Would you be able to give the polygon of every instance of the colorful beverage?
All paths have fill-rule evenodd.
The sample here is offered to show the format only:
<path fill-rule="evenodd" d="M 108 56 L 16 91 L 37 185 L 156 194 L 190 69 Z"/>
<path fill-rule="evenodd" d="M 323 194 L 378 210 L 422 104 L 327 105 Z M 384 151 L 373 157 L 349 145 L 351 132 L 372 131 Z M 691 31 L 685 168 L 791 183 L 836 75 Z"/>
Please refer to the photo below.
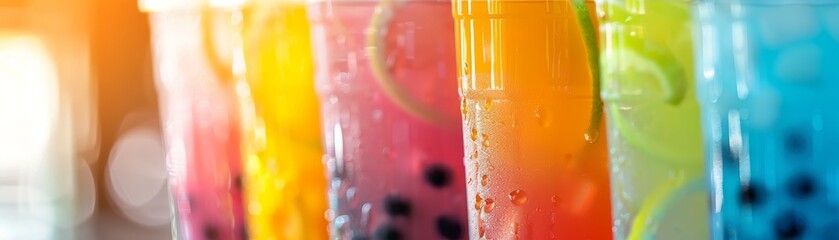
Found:
<path fill-rule="evenodd" d="M 449 1 L 316 1 L 310 5 L 310 18 L 313 23 L 313 38 L 317 71 L 317 89 L 320 95 L 326 153 L 325 160 L 330 184 L 329 193 L 332 239 L 463 239 L 467 238 L 465 180 L 462 160 L 463 152 L 458 115 L 452 20 Z"/>
<path fill-rule="evenodd" d="M 244 26 L 243 30 L 247 75 L 253 108 L 245 112 L 246 127 L 246 185 L 249 225 L 253 239 L 327 239 L 327 222 L 324 216 L 327 209 L 324 169 L 321 156 L 319 109 L 315 92 L 308 19 L 305 4 L 300 2 L 267 1 L 254 3 L 244 8 Z"/>
<path fill-rule="evenodd" d="M 178 239 L 247 239 L 247 233 L 244 227 L 244 216 L 241 191 L 240 133 L 238 115 L 238 103 L 234 86 L 236 80 L 230 68 L 223 68 L 224 62 L 218 62 L 225 58 L 211 51 L 229 52 L 220 49 L 231 49 L 217 41 L 206 41 L 221 36 L 232 36 L 236 34 L 230 22 L 225 22 L 220 19 L 229 19 L 234 10 L 214 9 L 200 10 L 176 10 L 156 12 L 150 15 L 152 30 L 158 92 L 160 96 L 162 119 L 166 148 L 174 218 L 175 234 Z M 200 24 L 196 24 L 196 19 L 200 19 Z"/>
<path fill-rule="evenodd" d="M 704 178 L 699 110 L 694 90 L 690 6 L 690 2 L 677 0 L 642 1 L 636 0 L 604 0 L 599 2 L 603 41 L 602 61 L 604 74 L 602 95 L 607 103 L 606 110 L 608 118 L 612 192 L 613 230 L 615 239 L 708 239 L 707 196 Z"/>
<path fill-rule="evenodd" d="M 465 158 L 471 239 L 607 239 L 611 238 L 609 191 L 606 140 L 598 132 L 602 127 L 598 93 L 597 72 L 589 70 L 597 65 L 596 54 L 586 54 L 596 50 L 594 1 L 575 2 L 564 0 L 508 1 L 502 0 L 456 0 L 453 4 L 457 41 L 459 78 L 464 128 Z"/>
<path fill-rule="evenodd" d="M 697 92 L 702 111 L 706 157 L 711 185 L 711 214 L 714 239 L 839 239 L 839 181 L 836 177 L 839 171 L 833 146 L 839 145 L 839 102 L 836 98 L 839 87 L 839 73 L 833 68 L 839 55 L 839 1 L 749 1 L 698 1 L 695 14 L 700 22 L 696 61 Z"/>

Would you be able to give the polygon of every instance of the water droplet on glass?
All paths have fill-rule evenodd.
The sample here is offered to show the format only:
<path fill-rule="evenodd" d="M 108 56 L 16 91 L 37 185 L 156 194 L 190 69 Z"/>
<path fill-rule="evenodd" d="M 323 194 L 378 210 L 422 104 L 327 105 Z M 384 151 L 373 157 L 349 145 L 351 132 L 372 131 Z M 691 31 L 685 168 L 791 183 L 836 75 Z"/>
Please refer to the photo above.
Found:
<path fill-rule="evenodd" d="M 555 195 L 554 194 L 551 198 L 551 202 L 552 202 L 554 206 L 558 206 L 559 204 L 559 200 L 557 196 Z"/>
<path fill-rule="evenodd" d="M 589 143 L 596 143 L 599 137 L 599 129 L 591 129 L 590 131 L 585 133 L 584 136 L 585 141 Z"/>
<path fill-rule="evenodd" d="M 484 147 L 489 147 L 489 139 L 487 134 L 482 134 L 482 140 L 483 138 L 482 145 Z"/>
<path fill-rule="evenodd" d="M 485 110 L 490 110 L 492 105 L 493 100 L 488 98 L 487 100 L 486 98 L 485 106 Z"/>
<path fill-rule="evenodd" d="M 483 200 L 479 194 L 476 194 L 475 197 L 476 199 L 475 206 L 474 206 L 476 210 L 480 210 L 482 206 L 482 202 Z"/>
<path fill-rule="evenodd" d="M 467 109 L 467 103 L 465 98 L 463 98 L 461 102 L 461 113 L 465 115 L 468 111 L 467 112 L 468 107 Z"/>
<path fill-rule="evenodd" d="M 521 190 L 516 190 L 511 192 L 508 196 L 511 202 L 515 205 L 520 205 L 524 204 L 527 200 L 527 193 Z"/>
<path fill-rule="evenodd" d="M 482 175 L 481 184 L 483 186 L 487 186 L 488 180 L 488 176 L 486 175 Z"/>
<path fill-rule="evenodd" d="M 493 210 L 494 206 L 494 201 L 492 198 L 488 198 L 486 199 L 485 200 L 485 204 L 483 208 L 483 209 L 485 213 L 489 213 Z"/>
<path fill-rule="evenodd" d="M 478 136 L 478 131 L 474 128 L 471 129 L 471 134 L 470 138 L 472 141 L 476 141 Z"/>
<path fill-rule="evenodd" d="M 517 236 L 515 237 L 518 237 L 519 229 L 519 224 L 514 222 L 510 224 L 511 229 L 511 233 L 515 235 Z"/>

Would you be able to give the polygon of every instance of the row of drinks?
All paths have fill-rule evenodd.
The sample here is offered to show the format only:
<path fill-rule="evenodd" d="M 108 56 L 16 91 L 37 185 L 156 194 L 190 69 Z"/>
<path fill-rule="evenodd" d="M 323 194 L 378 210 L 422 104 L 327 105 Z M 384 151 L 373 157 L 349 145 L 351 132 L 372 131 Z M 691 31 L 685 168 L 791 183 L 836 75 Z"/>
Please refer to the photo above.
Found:
<path fill-rule="evenodd" d="M 162 106 L 176 233 L 180 239 L 486 239 L 839 239 L 839 162 L 829 157 L 839 138 L 839 103 L 836 99 L 839 75 L 832 67 L 839 53 L 839 0 L 701 0 L 692 2 L 680 0 L 529 0 L 375 0 L 171 1 L 147 1 L 140 6 L 150 13 L 157 80 Z"/>

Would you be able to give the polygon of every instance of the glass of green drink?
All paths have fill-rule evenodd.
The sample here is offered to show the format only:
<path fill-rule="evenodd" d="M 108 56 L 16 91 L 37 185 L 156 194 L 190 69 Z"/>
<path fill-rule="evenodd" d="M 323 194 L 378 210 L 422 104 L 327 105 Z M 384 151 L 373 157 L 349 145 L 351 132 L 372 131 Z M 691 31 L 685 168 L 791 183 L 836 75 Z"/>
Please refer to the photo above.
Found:
<path fill-rule="evenodd" d="M 690 2 L 685 0 L 598 0 L 600 20 L 603 76 L 602 95 L 606 103 L 612 187 L 613 230 L 615 239 L 708 239 L 707 194 L 704 190 L 703 167 L 699 107 L 694 93 L 690 12 Z"/>

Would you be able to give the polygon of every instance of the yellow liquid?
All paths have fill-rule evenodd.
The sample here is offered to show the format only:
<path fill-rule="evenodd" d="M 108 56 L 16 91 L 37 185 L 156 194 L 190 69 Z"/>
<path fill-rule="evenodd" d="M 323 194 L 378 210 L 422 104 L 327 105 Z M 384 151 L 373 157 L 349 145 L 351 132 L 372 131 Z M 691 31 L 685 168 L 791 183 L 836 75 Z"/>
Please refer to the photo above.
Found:
<path fill-rule="evenodd" d="M 327 239 L 327 229 L 324 215 L 327 208 L 324 169 L 321 159 L 320 131 L 317 99 L 315 94 L 308 21 L 305 4 L 276 4 L 252 6 L 244 9 L 244 43 L 247 66 L 247 77 L 253 101 L 255 119 L 246 122 L 249 126 L 246 139 L 246 206 L 251 239 Z"/>

